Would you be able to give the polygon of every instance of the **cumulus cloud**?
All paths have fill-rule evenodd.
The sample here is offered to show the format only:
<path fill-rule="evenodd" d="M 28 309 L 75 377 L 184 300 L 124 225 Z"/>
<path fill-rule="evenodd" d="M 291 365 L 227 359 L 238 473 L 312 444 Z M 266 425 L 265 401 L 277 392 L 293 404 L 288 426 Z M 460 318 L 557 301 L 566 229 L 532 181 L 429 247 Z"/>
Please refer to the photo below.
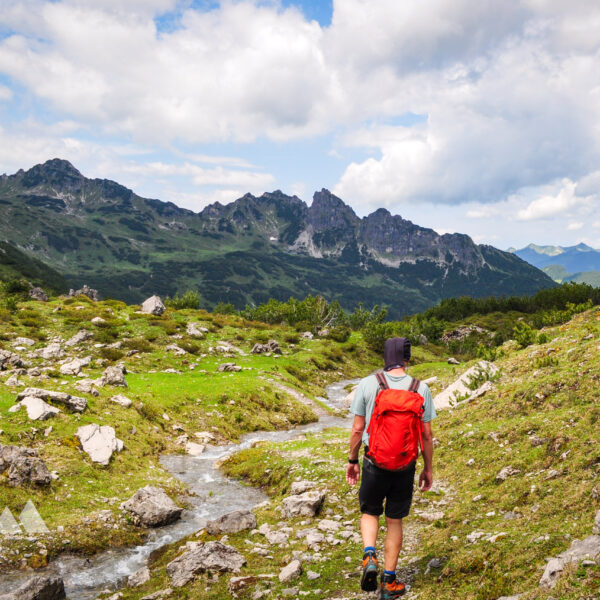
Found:
<path fill-rule="evenodd" d="M 534 200 L 524 208 L 518 211 L 517 216 L 517 220 L 528 221 L 548 218 L 563 213 L 577 204 L 578 199 L 575 195 L 575 184 L 570 181 L 566 181 L 564 185 L 557 195 L 545 195 Z"/>

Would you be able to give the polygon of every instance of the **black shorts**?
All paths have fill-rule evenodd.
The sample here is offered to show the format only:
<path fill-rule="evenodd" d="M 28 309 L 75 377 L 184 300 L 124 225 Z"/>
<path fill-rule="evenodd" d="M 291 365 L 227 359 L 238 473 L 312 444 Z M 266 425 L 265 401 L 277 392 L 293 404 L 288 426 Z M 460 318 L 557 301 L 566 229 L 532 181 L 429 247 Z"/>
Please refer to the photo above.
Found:
<path fill-rule="evenodd" d="M 402 519 L 408 515 L 412 501 L 414 480 L 416 464 L 403 471 L 389 471 L 376 467 L 366 457 L 363 462 L 362 479 L 359 494 L 360 508 L 362 513 L 379 516 L 383 513 L 383 505 L 385 499 L 385 516 L 394 519 Z"/>

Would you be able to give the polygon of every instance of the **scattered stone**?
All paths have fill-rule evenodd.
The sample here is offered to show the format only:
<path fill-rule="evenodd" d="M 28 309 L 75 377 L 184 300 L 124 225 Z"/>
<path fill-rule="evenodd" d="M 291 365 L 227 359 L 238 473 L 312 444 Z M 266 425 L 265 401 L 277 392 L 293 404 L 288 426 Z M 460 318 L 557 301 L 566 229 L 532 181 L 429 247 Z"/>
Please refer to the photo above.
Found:
<path fill-rule="evenodd" d="M 250 352 L 253 354 L 257 354 L 268 353 L 268 352 L 276 354 L 283 354 L 279 344 L 276 340 L 269 340 L 266 344 L 256 343 Z"/>
<path fill-rule="evenodd" d="M 326 519 L 322 519 L 317 526 L 319 530 L 327 532 L 333 532 L 337 531 L 341 528 L 341 524 L 337 521 Z"/>
<path fill-rule="evenodd" d="M 110 400 L 126 408 L 129 408 L 132 404 L 132 400 L 121 394 L 120 394 L 110 397 Z"/>
<path fill-rule="evenodd" d="M 521 473 L 520 469 L 516 469 L 511 466 L 503 467 L 500 472 L 496 476 L 496 481 L 500 482 L 504 481 L 510 477 Z"/>
<path fill-rule="evenodd" d="M 288 543 L 289 538 L 288 534 L 283 531 L 279 530 L 280 531 L 270 531 L 265 534 L 265 537 L 269 544 L 273 545 L 277 544 L 278 545 L 283 545 Z"/>
<path fill-rule="evenodd" d="M 48 404 L 38 397 L 32 396 L 27 396 L 18 403 L 26 408 L 28 417 L 31 420 L 45 420 L 52 417 L 60 412 L 60 410 Z"/>
<path fill-rule="evenodd" d="M 208 521 L 205 528 L 209 534 L 214 535 L 225 533 L 235 533 L 243 530 L 255 528 L 257 523 L 255 514 L 248 510 L 238 510 L 226 514 L 214 520 Z"/>
<path fill-rule="evenodd" d="M 148 595 L 141 598 L 141 600 L 160 600 L 163 598 L 169 597 L 173 594 L 173 590 L 170 588 L 166 588 L 166 589 L 158 591 Z"/>
<path fill-rule="evenodd" d="M 142 585 L 150 580 L 151 574 L 149 568 L 147 567 L 143 567 L 128 577 L 127 582 L 127 587 L 137 587 Z"/>
<path fill-rule="evenodd" d="M 460 341 L 470 336 L 471 334 L 476 333 L 480 334 L 486 332 L 486 330 L 476 325 L 469 325 L 467 326 L 460 326 L 453 330 L 449 332 L 444 333 L 441 338 L 443 343 L 447 344 L 453 341 Z M 453 364 L 459 364 L 457 363 L 450 363 Z"/>
<path fill-rule="evenodd" d="M 320 573 L 310 570 L 309 569 L 306 573 L 308 580 L 315 580 L 321 577 Z"/>
<path fill-rule="evenodd" d="M 282 569 L 279 575 L 279 579 L 281 583 L 286 583 L 292 581 L 298 577 L 302 574 L 302 567 L 300 561 L 297 559 L 295 559 Z"/>
<path fill-rule="evenodd" d="M 582 540 L 574 540 L 568 550 L 549 560 L 542 577 L 539 583 L 540 587 L 550 589 L 555 587 L 561 573 L 569 563 L 579 562 L 585 559 L 590 559 L 596 561 L 600 556 L 600 535 L 592 535 Z"/>
<path fill-rule="evenodd" d="M 91 361 L 91 357 L 86 357 L 82 359 L 76 358 L 71 361 L 64 364 L 59 369 L 61 374 L 66 375 L 78 375 L 81 371 L 82 367 L 89 365 Z"/>
<path fill-rule="evenodd" d="M 63 357 L 65 353 L 61 346 L 59 342 L 52 342 L 47 346 L 43 348 L 38 351 L 39 356 L 45 360 L 58 359 Z"/>
<path fill-rule="evenodd" d="M 165 312 L 166 308 L 159 296 L 153 295 L 144 301 L 141 306 L 141 310 L 143 313 L 150 314 L 157 316 L 161 315 Z"/>
<path fill-rule="evenodd" d="M 146 527 L 157 527 L 170 524 L 176 521 L 180 518 L 183 509 L 178 507 L 164 491 L 160 488 L 148 485 L 138 490 L 129 500 L 121 504 L 121 508 L 127 511 L 133 515 L 134 522 L 138 525 Z"/>
<path fill-rule="evenodd" d="M 42 288 L 38 287 L 32 287 L 29 291 L 29 296 L 34 300 L 40 301 L 43 302 L 48 302 L 48 297 L 44 290 Z"/>
<path fill-rule="evenodd" d="M 203 453 L 205 449 L 205 445 L 187 441 L 185 444 L 185 449 L 187 454 L 191 456 L 198 456 Z"/>
<path fill-rule="evenodd" d="M 317 484 L 314 482 L 306 480 L 301 480 L 303 481 L 298 481 L 292 482 L 291 487 L 291 491 L 290 489 L 292 495 L 298 495 L 315 488 Z"/>
<path fill-rule="evenodd" d="M 422 383 L 427 384 L 425 385 L 430 385 L 437 382 L 439 378 L 437 377 L 439 376 L 432 376 L 422 381 Z"/>
<path fill-rule="evenodd" d="M 118 452 L 122 451 L 124 446 L 123 441 L 117 438 L 113 427 L 109 426 L 101 426 L 95 423 L 77 428 L 76 437 L 80 440 L 83 449 L 90 457 L 93 462 L 98 463 L 105 466 L 109 464 L 113 452 Z"/>
<path fill-rule="evenodd" d="M 238 572 L 246 562 L 245 558 L 234 548 L 219 542 L 208 542 L 203 544 L 199 543 L 194 545 L 191 549 L 185 552 L 167 565 L 166 570 L 172 581 L 173 587 L 181 587 L 192 581 L 197 574 L 206 571 L 212 571 L 223 572 L 227 571 Z"/>
<path fill-rule="evenodd" d="M 0 370 L 6 370 L 20 368 L 24 368 L 25 364 L 22 360 L 19 355 L 12 352 L 6 350 L 0 349 Z"/>
<path fill-rule="evenodd" d="M 320 509 L 325 499 L 325 493 L 318 490 L 312 490 L 301 494 L 293 495 L 287 497 L 283 499 L 282 508 L 282 515 L 287 518 L 298 516 L 315 516 Z"/>
<path fill-rule="evenodd" d="M 100 378 L 97 382 L 100 386 L 105 386 L 107 385 L 128 387 L 127 383 L 124 376 L 125 372 L 122 366 L 117 365 L 115 366 L 111 366 L 106 368 Z"/>
<path fill-rule="evenodd" d="M 14 346 L 32 346 L 36 343 L 33 339 L 25 337 L 17 337 L 12 342 Z"/>
<path fill-rule="evenodd" d="M 65 392 L 61 392 L 41 389 L 39 388 L 26 388 L 24 391 L 18 394 L 17 400 L 21 400 L 27 397 L 36 397 L 46 401 L 50 401 L 54 403 L 60 404 L 75 412 L 83 412 L 87 406 L 87 400 L 83 398 L 71 395 Z"/>
<path fill-rule="evenodd" d="M 227 362 L 229 363 L 223 363 L 218 366 L 218 371 L 221 372 L 238 372 L 242 370 L 242 367 L 232 362 Z"/>
<path fill-rule="evenodd" d="M 165 351 L 169 351 L 173 353 L 177 356 L 182 356 L 187 354 L 187 352 L 176 344 L 170 344 L 165 347 Z"/>
<path fill-rule="evenodd" d="M 32 367 L 27 370 L 27 376 L 33 377 L 37 377 L 41 376 L 41 370 L 37 367 Z"/>
<path fill-rule="evenodd" d="M 70 297 L 75 297 L 81 295 L 85 295 L 94 301 L 99 301 L 99 295 L 98 290 L 91 288 L 84 284 L 81 289 L 76 290 L 70 289 L 69 294 Z"/>
<path fill-rule="evenodd" d="M 65 342 L 65 346 L 70 347 L 74 346 L 85 341 L 87 341 L 93 338 L 93 334 L 89 331 L 85 330 L 80 330 L 73 336 Z"/>
<path fill-rule="evenodd" d="M 503 596 L 497 599 L 498 600 L 519 600 L 522 596 L 522 594 L 518 594 L 514 595 L 508 596 Z"/>
<path fill-rule="evenodd" d="M 46 465 L 42 459 L 38 457 L 37 451 L 30 448 L 14 446 L 4 446 L 0 444 L 0 475 L 6 473 L 6 478 L 8 485 L 15 487 L 20 486 L 26 483 L 43 486 L 49 485 L 52 479 L 51 475 Z"/>
<path fill-rule="evenodd" d="M 237 594 L 245 590 L 250 586 L 255 584 L 262 580 L 269 579 L 273 577 L 272 575 L 251 575 L 253 576 L 235 577 L 231 577 L 228 583 L 228 591 L 233 597 L 237 597 Z"/>
<path fill-rule="evenodd" d="M 15 387 L 24 385 L 23 383 L 19 381 L 18 377 L 15 372 L 15 374 L 12 374 L 9 378 L 8 377 L 4 383 L 6 386 Z"/>
<path fill-rule="evenodd" d="M 452 357 L 451 357 L 447 359 L 447 363 L 453 365 L 459 365 L 460 363 L 456 358 Z"/>
<path fill-rule="evenodd" d="M 197 338 L 203 338 L 208 331 L 208 329 L 204 327 L 200 327 L 198 323 L 191 322 L 187 324 L 186 331 L 187 335 Z"/>
<path fill-rule="evenodd" d="M 97 316 L 91 319 L 91 323 L 95 325 L 102 325 L 106 323 L 106 321 L 104 318 Z"/>
<path fill-rule="evenodd" d="M 82 379 L 78 381 L 73 385 L 81 392 L 88 393 L 96 397 L 100 395 L 99 394 L 98 390 L 93 386 L 94 382 L 90 379 Z"/>
<path fill-rule="evenodd" d="M 308 340 L 312 340 L 314 337 L 313 333 L 309 331 L 308 331 L 301 333 L 300 337 Z"/>
<path fill-rule="evenodd" d="M 42 577 L 34 577 L 30 579 L 14 591 L 9 593 L 0 595 L 0 600 L 62 600 L 66 598 L 63 579 L 57 577 Z"/>

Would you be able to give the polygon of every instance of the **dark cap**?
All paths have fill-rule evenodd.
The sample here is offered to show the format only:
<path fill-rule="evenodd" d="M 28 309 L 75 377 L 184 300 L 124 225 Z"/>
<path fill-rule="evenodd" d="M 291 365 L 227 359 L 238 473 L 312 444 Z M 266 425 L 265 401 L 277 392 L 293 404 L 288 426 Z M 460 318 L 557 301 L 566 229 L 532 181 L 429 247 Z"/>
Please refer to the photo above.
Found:
<path fill-rule="evenodd" d="M 404 367 L 406 363 L 411 357 L 411 343 L 407 338 L 400 337 L 386 339 L 384 347 L 384 370 L 388 371 L 395 368 Z"/>

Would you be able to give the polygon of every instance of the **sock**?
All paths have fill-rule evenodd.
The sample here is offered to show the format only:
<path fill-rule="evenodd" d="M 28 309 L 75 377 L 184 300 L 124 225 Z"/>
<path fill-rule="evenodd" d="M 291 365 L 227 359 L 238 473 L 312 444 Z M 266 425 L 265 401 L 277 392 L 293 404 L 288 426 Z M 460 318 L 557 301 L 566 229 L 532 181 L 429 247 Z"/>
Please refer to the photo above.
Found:
<path fill-rule="evenodd" d="M 390 583 L 394 581 L 396 576 L 396 572 L 392 571 L 384 570 L 384 578 L 386 582 L 390 582 Z"/>
<path fill-rule="evenodd" d="M 371 553 L 375 555 L 376 552 L 375 547 L 369 546 L 368 546 L 364 548 L 364 554 Z"/>

